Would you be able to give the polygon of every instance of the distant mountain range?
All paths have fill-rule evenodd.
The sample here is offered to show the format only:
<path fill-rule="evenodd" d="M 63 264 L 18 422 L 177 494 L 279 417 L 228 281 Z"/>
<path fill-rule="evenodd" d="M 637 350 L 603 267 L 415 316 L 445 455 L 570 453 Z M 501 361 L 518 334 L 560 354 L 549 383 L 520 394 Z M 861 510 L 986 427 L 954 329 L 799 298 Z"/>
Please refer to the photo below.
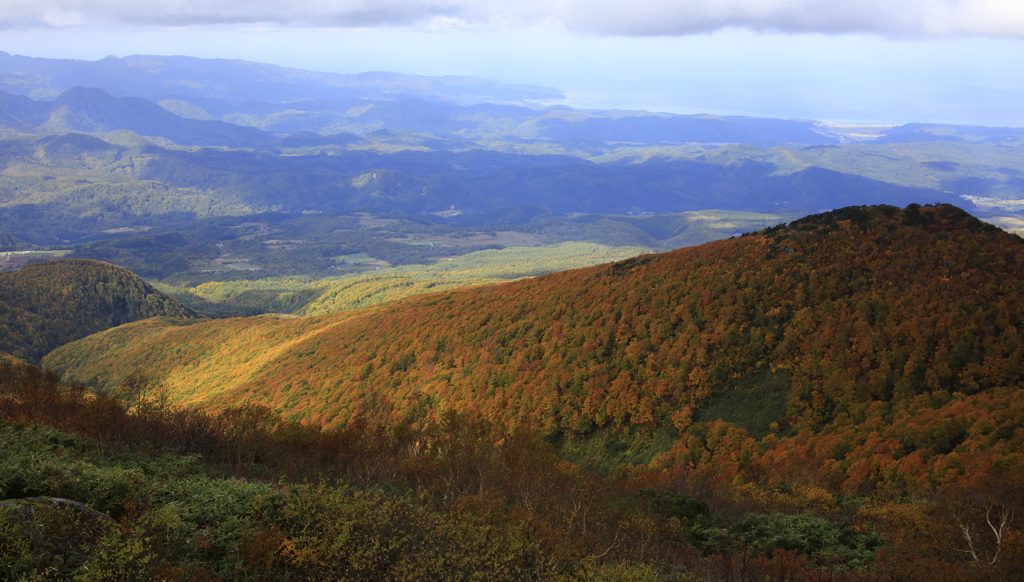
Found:
<path fill-rule="evenodd" d="M 259 100 L 279 103 L 304 100 L 403 98 L 423 98 L 461 103 L 497 102 L 502 103 L 529 103 L 563 99 L 564 95 L 556 89 L 524 85 L 508 85 L 471 77 L 429 77 L 381 72 L 371 72 L 349 75 L 313 72 L 242 60 L 202 59 L 192 57 L 135 55 L 123 58 L 110 57 L 97 61 L 33 58 L 0 52 L 0 89 L 40 99 L 51 99 L 75 86 L 101 87 L 119 96 L 142 97 L 150 100 L 199 98 L 239 102 Z"/>
<path fill-rule="evenodd" d="M 472 77 L 427 77 L 378 72 L 349 75 L 312 72 L 247 61 L 166 56 L 135 56 L 88 61 L 31 58 L 0 52 L 0 90 L 40 101 L 53 101 L 56 107 L 88 98 L 78 90 L 71 96 L 66 92 L 81 87 L 98 88 L 118 97 L 133 97 L 155 102 L 183 117 L 206 121 L 219 120 L 276 132 L 312 132 L 322 135 L 390 130 L 427 133 L 452 139 L 494 137 L 579 142 L 635 143 L 648 145 L 690 143 L 823 144 L 850 141 L 855 132 L 837 131 L 815 121 L 663 114 L 643 112 L 575 110 L 565 107 L 548 107 L 565 99 L 558 89 L 520 85 L 507 85 Z M 914 124 L 878 130 L 876 139 L 884 144 L 937 140 L 996 141 L 1021 140 L 1024 130 Z M 23 101 L 11 104 L 6 96 L 0 119 L 10 124 L 10 109 L 35 107 Z M 146 118 L 159 114 L 134 101 L 122 104 Z M 67 120 L 52 120 L 52 129 L 67 127 Z M 166 118 L 139 124 L 150 130 Z M 248 134 L 258 147 L 260 139 Z M 93 93 L 91 100 L 104 99 Z M 101 128 L 105 120 L 94 120 Z"/>
<path fill-rule="evenodd" d="M 163 138 L 177 145 L 221 145 L 231 147 L 264 147 L 275 141 L 274 137 L 258 130 L 214 120 L 199 120 L 183 118 L 146 99 L 131 97 L 115 98 L 102 89 L 75 87 L 64 92 L 52 101 L 34 101 L 25 97 L 0 93 L 0 122 L 13 129 L 28 130 L 39 129 L 55 132 L 107 132 L 126 130 L 142 135 Z"/>
<path fill-rule="evenodd" d="M 586 111 L 544 104 L 561 97 L 556 90 L 504 85 L 476 79 L 413 77 L 393 74 L 327 75 L 241 61 L 139 56 L 93 62 L 26 58 L 2 53 L 0 61 L 0 125 L 0 233 L 8 246 L 88 239 L 126 228 L 177 228 L 194 219 L 272 213 L 402 212 L 449 226 L 520 227 L 539 218 L 577 214 L 652 214 L 717 209 L 795 216 L 856 204 L 947 203 L 995 216 L 1010 227 L 1022 223 L 1015 213 L 1024 202 L 1024 130 L 913 124 L 862 132 L 809 121 L 621 111 Z"/>
<path fill-rule="evenodd" d="M 805 121 L 695 115 L 685 116 L 639 112 L 612 112 L 578 111 L 563 107 L 536 108 L 482 103 L 467 106 L 421 96 L 381 99 L 357 98 L 276 102 L 230 102 L 208 98 L 162 99 L 158 103 L 139 97 L 114 97 L 105 89 L 75 85 L 48 101 L 0 91 L 0 124 L 15 130 L 106 132 L 123 129 L 145 136 L 165 139 L 177 145 L 200 145 L 263 148 L 283 142 L 291 146 L 334 144 L 339 135 L 393 132 L 434 136 L 435 144 L 444 147 L 466 147 L 480 140 L 518 140 L 591 144 L 616 143 L 654 145 L 696 143 L 737 143 L 766 144 L 787 143 L 820 144 L 839 143 L 838 138 L 821 133 L 814 123 Z"/>
<path fill-rule="evenodd" d="M 699 159 L 652 159 L 637 163 L 626 160 L 598 163 L 572 156 L 526 155 L 480 150 L 456 151 L 419 151 L 412 149 L 385 154 L 354 148 L 328 154 L 287 155 L 267 150 L 202 148 L 191 151 L 161 147 L 118 133 L 109 142 L 83 133 L 27 135 L 0 140 L 0 153 L 6 168 L 0 176 L 0 185 L 7 184 L 7 212 L 0 212 L 0 230 L 31 242 L 80 238 L 99 231 L 140 225 L 159 226 L 197 218 L 267 212 L 342 212 L 360 210 L 430 213 L 456 208 L 462 213 L 443 221 L 447 224 L 481 224 L 479 218 L 496 209 L 530 207 L 519 222 L 538 215 L 664 213 L 712 208 L 798 215 L 853 203 L 896 204 L 946 202 L 972 208 L 973 204 L 952 192 L 894 184 L 813 165 L 781 172 L 778 164 L 746 159 L 730 164 L 712 163 Z"/>

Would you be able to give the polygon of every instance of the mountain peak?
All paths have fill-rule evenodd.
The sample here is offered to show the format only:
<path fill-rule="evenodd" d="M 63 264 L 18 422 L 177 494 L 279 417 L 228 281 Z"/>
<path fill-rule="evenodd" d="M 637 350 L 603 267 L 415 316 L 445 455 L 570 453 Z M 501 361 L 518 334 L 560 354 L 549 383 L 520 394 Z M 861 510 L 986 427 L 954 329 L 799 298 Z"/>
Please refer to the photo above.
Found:
<path fill-rule="evenodd" d="M 832 228 L 841 222 L 846 222 L 862 227 L 884 224 L 890 225 L 919 226 L 931 232 L 962 230 L 976 232 L 999 229 L 973 216 L 963 209 L 948 203 L 925 205 L 911 203 L 902 209 L 888 205 L 860 206 L 851 206 L 807 216 L 785 225 L 780 225 L 767 229 L 765 233 L 775 233 L 789 229 L 800 233 L 819 228 Z"/>

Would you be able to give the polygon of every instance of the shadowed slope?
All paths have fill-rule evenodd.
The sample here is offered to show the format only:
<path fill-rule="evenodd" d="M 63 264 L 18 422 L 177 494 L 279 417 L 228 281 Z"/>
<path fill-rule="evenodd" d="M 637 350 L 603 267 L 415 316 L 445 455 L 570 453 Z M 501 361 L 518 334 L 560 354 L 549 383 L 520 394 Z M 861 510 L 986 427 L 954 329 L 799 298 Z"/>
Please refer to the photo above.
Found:
<path fill-rule="evenodd" d="M 185 318 L 199 318 L 198 314 L 151 286 L 128 270 L 101 262 L 76 259 L 64 259 L 32 264 L 19 270 L 0 274 L 0 351 L 7 351 L 20 358 L 35 361 L 57 346 L 118 325 L 160 315 Z"/>

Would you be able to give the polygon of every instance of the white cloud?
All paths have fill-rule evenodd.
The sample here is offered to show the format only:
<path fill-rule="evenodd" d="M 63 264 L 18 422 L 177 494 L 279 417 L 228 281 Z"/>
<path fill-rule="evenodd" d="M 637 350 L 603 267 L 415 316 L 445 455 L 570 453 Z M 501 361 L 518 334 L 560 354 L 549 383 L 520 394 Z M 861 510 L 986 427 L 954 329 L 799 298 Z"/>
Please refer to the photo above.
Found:
<path fill-rule="evenodd" d="M 632 35 L 678 35 L 707 32 L 725 28 L 746 28 L 762 31 L 809 33 L 874 33 L 890 36 L 949 35 L 982 35 L 1024 37 L 1024 11 L 1016 0 L 681 0 L 636 0 L 628 3 L 617 0 L 573 0 L 561 17 L 568 28 L 600 33 Z"/>
<path fill-rule="evenodd" d="M 932 8 L 928 13 L 922 24 L 924 31 L 931 34 L 966 34 L 1017 37 L 1024 36 L 1024 2 L 1017 0 L 977 0 L 954 2 L 934 0 L 930 4 Z"/>
<path fill-rule="evenodd" d="M 0 28 L 130 25 L 173 26 L 228 23 L 328 27 L 416 26 L 431 29 L 472 28 L 508 29 L 538 27 L 607 35 L 684 35 L 730 28 L 744 28 L 761 31 L 820 33 L 871 33 L 901 37 L 971 35 L 1024 38 L 1024 3 L 1019 0 L 391 0 L 168 0 L 141 3 L 137 0 L 0 0 Z"/>

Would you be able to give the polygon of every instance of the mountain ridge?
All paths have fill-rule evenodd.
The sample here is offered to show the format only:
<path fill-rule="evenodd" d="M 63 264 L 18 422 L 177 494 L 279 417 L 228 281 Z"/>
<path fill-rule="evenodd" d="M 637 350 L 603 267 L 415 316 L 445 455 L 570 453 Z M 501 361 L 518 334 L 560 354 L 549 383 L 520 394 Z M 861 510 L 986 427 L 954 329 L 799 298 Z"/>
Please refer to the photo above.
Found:
<path fill-rule="evenodd" d="M 509 85 L 471 77 L 430 77 L 381 72 L 370 72 L 350 75 L 309 71 L 250 61 L 226 59 L 204 59 L 182 56 L 133 55 L 121 58 L 109 57 L 95 61 L 34 58 L 0 52 L 0 86 L 37 98 L 52 98 L 74 86 L 87 85 L 116 88 L 120 96 L 134 96 L 152 100 L 189 97 L 212 97 L 239 102 L 251 100 L 254 93 L 280 102 L 314 98 L 324 99 L 349 97 L 416 96 L 473 102 L 492 100 L 500 102 L 525 102 L 565 97 L 555 89 L 525 85 Z"/>
<path fill-rule="evenodd" d="M 386 394 L 397 414 L 423 396 L 444 407 L 471 407 L 488 416 L 566 436 L 585 435 L 599 429 L 683 430 L 715 395 L 744 386 L 785 386 L 786 399 L 769 423 L 795 428 L 820 426 L 868 401 L 899 399 L 940 390 L 974 392 L 1021 377 L 1014 358 L 1024 358 L 1024 343 L 1013 338 L 1024 316 L 1018 276 L 1024 266 L 1021 241 L 950 206 L 910 207 L 902 210 L 892 207 L 848 208 L 738 238 L 519 282 L 432 295 L 351 313 L 298 320 L 209 322 L 178 332 L 149 321 L 118 328 L 62 348 L 49 355 L 43 364 L 75 378 L 97 377 L 101 385 L 116 385 L 124 374 L 144 369 L 173 393 L 191 385 L 190 393 L 205 384 L 220 393 L 205 404 L 216 407 L 245 402 L 268 404 L 289 415 L 318 423 L 344 423 L 372 400 Z M 263 364 L 260 378 L 215 386 L 210 379 L 247 366 L 272 337 L 299 338 L 291 351 Z M 189 345 L 189 355 L 179 361 L 159 345 Z M 307 335 L 317 325 L 330 327 L 322 333 Z M 201 334 L 209 343 L 188 344 Z"/>
<path fill-rule="evenodd" d="M 147 100 L 130 97 L 116 98 L 103 89 L 77 86 L 66 90 L 50 102 L 29 101 L 16 95 L 0 92 L 0 119 L 20 129 L 37 128 L 52 132 L 71 132 L 104 133 L 119 130 L 127 130 L 146 136 L 165 138 L 179 145 L 219 145 L 231 147 L 265 147 L 277 140 L 274 136 L 261 131 L 215 120 L 199 120 L 183 118 Z"/>
<path fill-rule="evenodd" d="M 416 111 L 401 103 L 432 102 L 434 123 L 466 125 L 480 106 L 490 108 L 490 115 L 502 118 L 504 126 L 545 111 L 550 114 L 522 125 L 532 131 L 517 133 L 518 138 L 541 137 L 558 140 L 663 143 L 707 142 L 836 144 L 848 141 L 847 131 L 832 131 L 829 124 L 789 119 L 762 119 L 742 116 L 680 115 L 642 111 L 576 110 L 563 106 L 543 107 L 566 98 L 558 89 L 499 83 L 473 77 L 453 76 L 432 77 L 383 72 L 344 74 L 315 72 L 250 61 L 175 56 L 139 55 L 90 61 L 26 57 L 0 52 L 0 90 L 40 100 L 52 99 L 75 86 L 99 87 L 118 97 L 136 97 L 148 100 L 178 102 L 179 112 L 194 106 L 206 111 L 220 109 L 215 118 L 275 131 L 313 131 L 317 133 L 364 132 L 382 128 L 353 121 L 350 108 L 372 104 L 399 109 L 385 115 L 386 128 L 396 129 L 400 118 Z M 1024 139 L 1024 129 L 913 123 L 876 130 L 871 136 L 880 143 L 939 141 L 1018 143 Z M 292 117 L 292 123 L 276 127 L 273 116 Z M 407 125 L 404 129 L 422 131 L 426 128 Z M 329 114 L 312 126 L 307 121 Z M 456 109 L 445 109 L 442 104 L 455 105 Z"/>
<path fill-rule="evenodd" d="M 375 88 L 373 94 L 308 93 L 303 99 L 273 103 L 274 91 L 248 91 L 257 101 L 234 102 L 203 88 L 224 85 L 241 94 L 248 78 L 303 93 L 283 68 L 255 63 L 162 57 L 113 58 L 97 63 L 18 58 L 0 55 L 0 86 L 30 93 L 34 65 L 77 82 L 50 102 L 0 94 L 0 230 L 32 245 L 69 245 L 106 238 L 115 248 L 138 243 L 163 266 L 142 268 L 147 275 L 169 276 L 174 269 L 226 272 L 217 262 L 239 251 L 237 267 L 279 251 L 308 259 L 309 275 L 344 267 L 342 256 L 386 249 L 389 263 L 423 260 L 401 223 L 375 243 L 344 215 L 398 213 L 426 229 L 464 234 L 505 230 L 552 234 L 538 242 L 560 242 L 574 236 L 591 242 L 653 245 L 664 250 L 741 231 L 727 227 L 654 241 L 617 218 L 710 211 L 716 214 L 761 213 L 766 222 L 854 204 L 949 203 L 964 207 L 1008 229 L 1021 229 L 1023 132 L 1009 129 L 914 124 L 874 129 L 875 143 L 841 143 L 868 135 L 853 128 L 809 121 L 591 110 L 486 102 L 465 105 L 438 97 L 441 86 L 476 86 L 472 79 L 405 79 L 419 93 L 387 89 L 389 74 L 356 75 L 344 82 Z M 194 220 L 251 216 L 254 222 L 267 213 L 337 215 L 336 226 L 321 233 L 297 232 L 284 247 L 269 237 L 234 241 L 230 229 L 202 234 L 158 259 L 149 239 L 127 236 L 149 230 L 191 232 Z M 195 96 L 171 94 L 135 92 L 132 76 L 88 77 L 88 69 L 132 70 L 165 88 L 197 80 Z M 333 252 L 357 239 L 362 246 L 343 253 Z M 122 264 L 139 268 L 127 249 Z"/>
<path fill-rule="evenodd" d="M 0 174 L 0 185 L 6 185 L 9 198 L 2 203 L 9 211 L 0 215 L 0 230 L 41 245 L 99 235 L 104 230 L 142 225 L 155 227 L 192 218 L 250 215 L 270 211 L 296 213 L 303 212 L 400 211 L 408 214 L 440 212 L 454 207 L 464 214 L 444 222 L 455 225 L 503 209 L 538 208 L 543 214 L 602 213 L 614 214 L 669 213 L 708 208 L 799 215 L 856 203 L 953 203 L 973 208 L 972 203 L 956 194 L 929 188 L 892 184 L 831 169 L 808 166 L 781 167 L 777 162 L 743 161 L 710 164 L 700 159 L 662 159 L 598 162 L 567 155 L 510 153 L 482 150 L 427 151 L 407 150 L 384 154 L 353 145 L 351 149 L 296 155 L 244 149 L 160 147 L 125 131 L 102 139 L 84 134 L 23 135 L 0 139 L 1 162 L 11 169 Z"/>

